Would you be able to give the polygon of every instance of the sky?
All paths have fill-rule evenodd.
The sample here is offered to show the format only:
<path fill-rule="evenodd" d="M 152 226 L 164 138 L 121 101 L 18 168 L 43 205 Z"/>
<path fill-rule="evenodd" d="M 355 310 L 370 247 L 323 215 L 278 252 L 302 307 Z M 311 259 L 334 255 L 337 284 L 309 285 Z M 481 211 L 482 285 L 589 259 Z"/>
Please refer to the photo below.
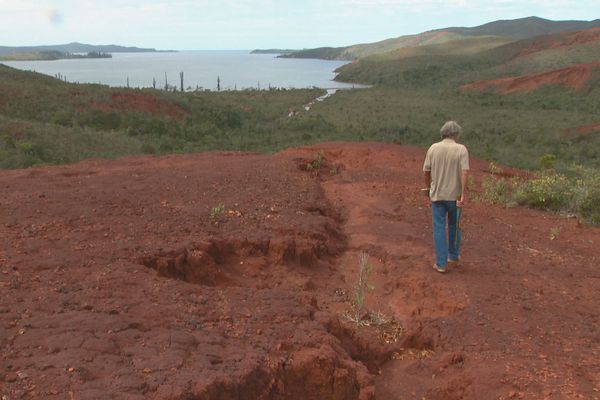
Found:
<path fill-rule="evenodd" d="M 500 19 L 511 19 L 533 16 L 556 20 L 591 20 L 600 18 L 600 0 L 305 0 L 28 0 L 0 0 L 0 46 L 20 46 L 80 42 L 94 44 L 110 44 L 180 50 L 209 49 L 251 49 L 262 48 L 297 49 L 365 43 L 452 26 L 474 26 Z"/>

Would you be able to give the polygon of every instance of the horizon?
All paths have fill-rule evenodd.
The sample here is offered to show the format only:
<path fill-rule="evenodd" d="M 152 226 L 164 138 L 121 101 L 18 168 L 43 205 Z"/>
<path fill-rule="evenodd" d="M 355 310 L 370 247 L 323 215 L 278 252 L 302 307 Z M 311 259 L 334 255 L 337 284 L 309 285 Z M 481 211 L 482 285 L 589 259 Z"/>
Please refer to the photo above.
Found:
<path fill-rule="evenodd" d="M 301 2 L 266 0 L 229 0 L 216 4 L 206 1 L 180 0 L 170 2 L 163 0 L 147 0 L 141 3 L 130 0 L 87 1 L 63 0 L 0 0 L 0 45 L 15 47 L 53 45 L 76 42 L 99 45 L 111 44 L 166 50 L 215 50 L 304 49 L 322 47 L 340 47 L 363 43 L 370 43 L 392 38 L 452 27 L 473 27 L 496 21 L 535 17 L 556 21 L 561 20 L 591 21 L 600 17 L 600 3 L 592 0 L 535 0 L 525 3 L 515 0 L 497 0 L 490 2 L 479 0 L 331 0 L 326 3 L 313 0 Z"/>

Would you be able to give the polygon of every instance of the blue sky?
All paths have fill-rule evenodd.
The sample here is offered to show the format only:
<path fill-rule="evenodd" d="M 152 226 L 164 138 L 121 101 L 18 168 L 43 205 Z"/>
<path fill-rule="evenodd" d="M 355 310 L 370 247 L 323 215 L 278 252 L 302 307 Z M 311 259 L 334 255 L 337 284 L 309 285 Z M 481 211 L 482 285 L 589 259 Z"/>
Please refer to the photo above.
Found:
<path fill-rule="evenodd" d="M 324 46 L 339 46 L 369 42 L 451 26 L 474 26 L 500 19 L 514 19 L 533 15 L 556 20 L 574 19 L 589 20 L 600 18 L 600 0 L 320 0 L 101 0 L 0 0 L 0 45 L 21 45 L 54 44 L 76 41 L 95 44 L 116 44 L 165 49 L 243 49 L 266 48 L 308 48 Z"/>

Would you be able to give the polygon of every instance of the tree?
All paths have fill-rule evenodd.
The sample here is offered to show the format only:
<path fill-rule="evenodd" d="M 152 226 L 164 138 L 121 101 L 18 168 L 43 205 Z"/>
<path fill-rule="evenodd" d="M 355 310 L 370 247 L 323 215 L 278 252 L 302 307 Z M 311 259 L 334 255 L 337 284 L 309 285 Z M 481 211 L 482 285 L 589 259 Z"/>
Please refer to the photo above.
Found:
<path fill-rule="evenodd" d="M 153 76 L 153 88 L 156 89 L 156 80 Z"/>
<path fill-rule="evenodd" d="M 180 84 L 181 92 L 185 91 L 184 90 L 184 72 L 180 72 Z"/>
<path fill-rule="evenodd" d="M 165 71 L 165 91 L 168 91 L 168 83 L 167 74 Z"/>
<path fill-rule="evenodd" d="M 217 80 L 217 91 L 220 91 L 221 89 L 220 82 L 220 78 L 218 75 Z"/>

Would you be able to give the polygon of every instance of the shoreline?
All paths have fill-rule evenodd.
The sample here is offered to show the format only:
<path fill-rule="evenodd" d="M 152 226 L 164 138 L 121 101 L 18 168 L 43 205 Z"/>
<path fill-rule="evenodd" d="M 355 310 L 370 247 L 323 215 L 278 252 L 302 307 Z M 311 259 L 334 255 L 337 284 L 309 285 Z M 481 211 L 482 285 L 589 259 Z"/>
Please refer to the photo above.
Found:
<path fill-rule="evenodd" d="M 32 71 L 54 77 L 60 75 L 66 82 L 85 84 L 100 84 L 115 88 L 164 88 L 181 90 L 180 72 L 184 73 L 183 91 L 217 91 L 217 78 L 220 78 L 220 88 L 224 91 L 262 90 L 349 89 L 363 89 L 371 86 L 355 83 L 337 81 L 337 69 L 346 63 L 323 60 L 280 59 L 253 54 L 249 51 L 207 51 L 162 52 L 142 53 L 113 53 L 113 58 L 67 58 L 44 60 L 12 60 L 0 59 L 0 63 L 19 70 Z"/>

